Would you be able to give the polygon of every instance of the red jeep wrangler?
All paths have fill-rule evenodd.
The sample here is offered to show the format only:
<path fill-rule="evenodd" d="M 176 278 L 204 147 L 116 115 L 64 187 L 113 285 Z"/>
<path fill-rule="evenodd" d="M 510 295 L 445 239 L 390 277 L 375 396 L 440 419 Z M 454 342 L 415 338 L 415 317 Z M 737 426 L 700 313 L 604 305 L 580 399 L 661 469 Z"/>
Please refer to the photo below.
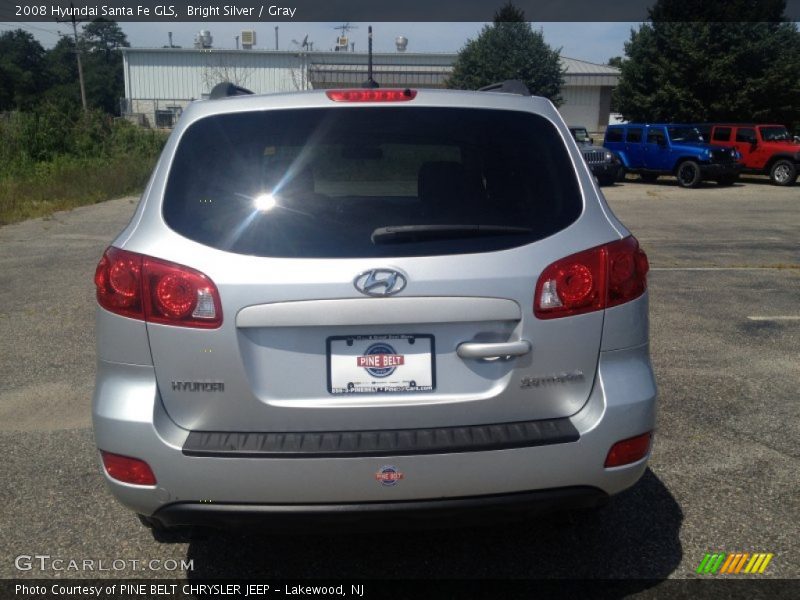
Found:
<path fill-rule="evenodd" d="M 744 165 L 743 173 L 768 174 L 773 184 L 785 186 L 794 184 L 800 168 L 800 144 L 793 140 L 785 126 L 772 124 L 715 124 L 711 126 L 709 143 L 736 148 L 741 155 L 741 161 Z"/>

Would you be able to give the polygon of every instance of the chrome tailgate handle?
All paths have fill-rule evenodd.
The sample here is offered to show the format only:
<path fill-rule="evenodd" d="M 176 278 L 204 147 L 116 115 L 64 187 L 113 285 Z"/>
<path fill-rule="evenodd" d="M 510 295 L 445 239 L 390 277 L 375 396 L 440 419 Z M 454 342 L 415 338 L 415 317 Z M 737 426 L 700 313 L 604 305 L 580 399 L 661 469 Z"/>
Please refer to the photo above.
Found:
<path fill-rule="evenodd" d="M 482 343 L 468 342 L 460 344 L 457 348 L 457 352 L 458 356 L 464 359 L 482 359 L 486 360 L 509 359 L 512 357 L 525 355 L 531 351 L 531 345 L 529 341 L 521 340 L 522 341 L 499 343 Z"/>

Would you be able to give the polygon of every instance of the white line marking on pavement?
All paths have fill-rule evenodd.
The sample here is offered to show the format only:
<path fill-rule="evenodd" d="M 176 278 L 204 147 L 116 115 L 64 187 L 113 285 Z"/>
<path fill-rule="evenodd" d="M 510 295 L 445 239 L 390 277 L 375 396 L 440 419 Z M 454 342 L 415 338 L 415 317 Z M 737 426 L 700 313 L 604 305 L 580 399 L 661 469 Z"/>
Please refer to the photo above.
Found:
<path fill-rule="evenodd" d="M 780 316 L 748 316 L 747 319 L 753 321 L 800 321 L 800 316 L 778 315 Z"/>

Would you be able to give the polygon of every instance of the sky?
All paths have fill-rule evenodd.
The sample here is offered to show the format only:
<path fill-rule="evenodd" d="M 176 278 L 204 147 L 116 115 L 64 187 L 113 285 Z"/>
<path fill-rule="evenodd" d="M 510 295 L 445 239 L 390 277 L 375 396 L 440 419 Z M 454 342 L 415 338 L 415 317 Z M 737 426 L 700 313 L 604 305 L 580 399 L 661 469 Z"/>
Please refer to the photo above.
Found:
<path fill-rule="evenodd" d="M 132 47 L 160 47 L 168 44 L 168 32 L 173 31 L 173 44 L 192 48 L 194 35 L 201 28 L 211 31 L 214 48 L 235 48 L 235 37 L 244 29 L 255 29 L 257 36 L 256 49 L 270 50 L 275 48 L 275 31 L 272 23 L 176 22 L 125 22 L 120 24 Z M 631 28 L 637 27 L 635 23 L 599 23 L 549 22 L 533 24 L 534 28 L 543 30 L 545 41 L 553 48 L 560 48 L 563 56 L 605 64 L 610 57 L 623 55 L 623 44 L 629 39 Z M 375 52 L 395 52 L 394 38 L 401 34 L 408 38 L 408 52 L 458 52 L 468 39 L 478 37 L 484 23 L 462 23 L 391 22 L 387 23 L 373 23 L 373 47 Z M 279 24 L 279 50 L 291 50 L 298 47 L 292 41 L 301 42 L 307 34 L 315 50 L 331 50 L 338 32 L 334 28 L 342 23 L 314 23 L 286 22 Z M 34 23 L 0 23 L 0 31 L 22 27 L 34 35 L 45 48 L 52 47 L 59 40 L 59 33 L 72 35 L 71 26 L 38 22 Z M 365 51 L 367 47 L 367 23 L 352 23 L 356 27 L 349 34 L 357 51 Z"/>

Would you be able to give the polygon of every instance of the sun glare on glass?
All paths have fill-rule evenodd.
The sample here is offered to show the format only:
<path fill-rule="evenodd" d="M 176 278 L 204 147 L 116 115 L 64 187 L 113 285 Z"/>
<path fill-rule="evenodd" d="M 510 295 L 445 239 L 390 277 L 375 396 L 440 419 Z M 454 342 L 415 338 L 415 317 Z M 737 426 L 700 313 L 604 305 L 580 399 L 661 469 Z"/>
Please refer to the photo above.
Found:
<path fill-rule="evenodd" d="M 255 197 L 253 201 L 255 209 L 264 212 L 271 210 L 276 206 L 276 200 L 272 194 L 262 194 L 256 197 Z"/>

